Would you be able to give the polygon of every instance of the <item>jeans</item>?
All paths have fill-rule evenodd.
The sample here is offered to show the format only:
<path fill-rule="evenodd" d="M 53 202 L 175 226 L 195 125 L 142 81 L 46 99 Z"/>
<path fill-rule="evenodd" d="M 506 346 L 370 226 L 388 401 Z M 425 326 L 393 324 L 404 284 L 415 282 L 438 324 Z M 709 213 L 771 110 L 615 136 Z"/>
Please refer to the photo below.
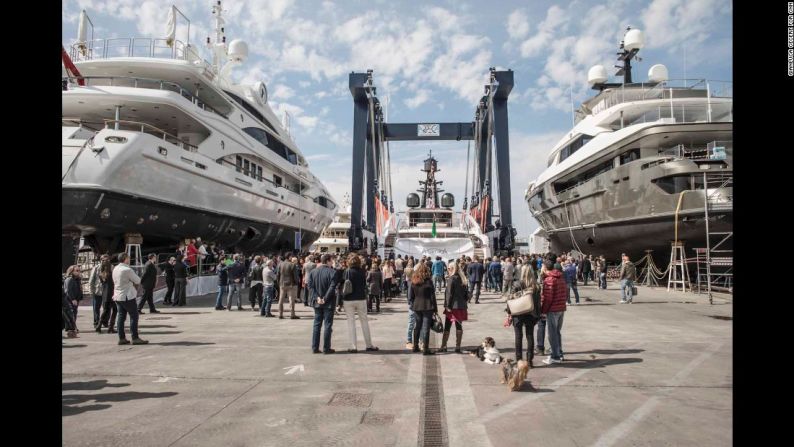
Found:
<path fill-rule="evenodd" d="M 409 309 L 409 319 L 406 338 L 407 342 L 408 343 L 412 343 L 414 342 L 413 333 L 416 321 L 416 315 L 413 310 Z"/>
<path fill-rule="evenodd" d="M 540 318 L 537 324 L 537 348 L 540 350 L 545 350 L 545 346 L 546 324 L 546 318 Z"/>
<path fill-rule="evenodd" d="M 223 305 L 223 298 L 226 293 L 228 293 L 229 287 L 228 285 L 219 285 L 218 287 L 218 291 L 215 306 L 216 309 L 220 309 Z"/>
<path fill-rule="evenodd" d="M 477 281 L 478 282 L 470 281 L 469 282 L 469 290 L 470 300 L 473 296 L 475 300 L 475 302 L 479 302 L 480 292 L 481 286 L 481 282 Z"/>
<path fill-rule="evenodd" d="M 549 328 L 549 337 L 551 352 L 551 358 L 554 359 L 559 360 L 563 354 L 562 347 L 561 331 L 563 323 L 564 312 L 549 312 L 547 315 L 547 320 Z"/>
<path fill-rule="evenodd" d="M 364 300 L 349 300 L 345 302 L 345 313 L 347 318 L 348 326 L 352 349 L 357 349 L 355 319 L 355 315 L 358 314 L 358 318 L 362 329 L 366 346 L 368 348 L 373 346 L 371 340 L 368 321 L 367 317 L 366 304 Z"/>
<path fill-rule="evenodd" d="M 442 275 L 433 275 L 433 281 L 436 292 L 437 291 L 443 290 L 445 288 L 444 281 L 444 276 Z"/>
<path fill-rule="evenodd" d="M 577 304 L 580 302 L 580 298 L 578 292 L 576 280 L 571 282 L 567 282 L 567 304 L 571 304 L 570 294 L 571 290 L 573 290 L 575 295 L 575 299 Z"/>
<path fill-rule="evenodd" d="M 186 294 L 187 278 L 175 278 L 175 287 L 173 303 L 174 307 L 178 305 L 182 306 L 186 304 Z"/>
<path fill-rule="evenodd" d="M 104 309 L 100 318 L 100 324 L 104 325 L 110 329 L 114 329 L 117 316 L 118 312 L 115 303 L 112 299 L 112 295 L 108 294 L 105 298 L 103 302 Z"/>
<path fill-rule="evenodd" d="M 115 302 L 118 310 L 117 325 L 118 335 L 120 340 L 125 339 L 126 337 L 124 329 L 124 324 L 128 313 L 130 316 L 130 329 L 132 334 L 132 338 L 135 339 L 139 338 L 138 329 L 138 311 L 136 302 L 133 298 L 132 300 L 118 301 Z"/>
<path fill-rule="evenodd" d="M 375 310 L 376 312 L 380 312 L 380 304 L 381 300 L 379 294 L 368 294 L 367 307 L 367 309 L 370 313 L 373 309 L 373 302 L 375 305 Z"/>
<path fill-rule="evenodd" d="M 600 273 L 598 274 L 599 282 L 599 287 L 603 289 L 607 289 L 606 277 L 606 273 Z"/>
<path fill-rule="evenodd" d="M 252 309 L 258 304 L 261 310 L 263 295 L 263 283 L 259 283 L 255 285 L 252 285 L 249 291 L 249 301 L 252 307 Z"/>
<path fill-rule="evenodd" d="M 621 301 L 627 302 L 631 302 L 633 298 L 632 293 L 632 288 L 634 285 L 634 280 L 624 279 L 621 282 Z"/>
<path fill-rule="evenodd" d="M 383 283 L 382 292 L 384 298 L 391 298 L 392 294 L 391 288 L 392 284 L 392 278 L 385 278 Z"/>
<path fill-rule="evenodd" d="M 430 326 L 432 323 L 432 317 L 435 312 L 431 310 L 426 311 L 414 311 L 416 320 L 416 325 L 413 332 L 414 343 L 414 349 L 418 348 L 416 342 L 420 337 L 424 345 L 424 349 L 429 351 L 429 338 Z"/>
<path fill-rule="evenodd" d="M 534 336 L 533 332 L 535 328 L 535 320 L 529 320 L 525 322 L 519 320 L 514 320 L 513 324 L 514 328 L 515 342 L 515 350 L 516 360 L 521 360 L 522 358 L 523 345 L 524 331 L 527 341 L 527 359 L 531 365 L 534 357 Z"/>
<path fill-rule="evenodd" d="M 231 311 L 233 301 L 233 297 L 237 296 L 237 307 L 240 308 L 242 307 L 242 282 L 237 283 L 233 282 L 230 282 L 228 299 L 227 308 Z"/>
<path fill-rule="evenodd" d="M 583 272 L 583 278 L 585 287 L 586 286 L 588 281 L 590 278 L 591 272 L 589 271 L 585 272 Z"/>
<path fill-rule="evenodd" d="M 103 299 L 101 295 L 93 295 L 93 303 L 92 301 L 93 309 L 93 321 L 95 329 L 100 327 L 100 315 L 102 303 Z"/>
<path fill-rule="evenodd" d="M 313 351 L 319 350 L 320 332 L 321 324 L 324 330 L 323 339 L 323 351 L 328 351 L 331 347 L 331 340 L 334 311 L 334 305 L 332 303 L 323 306 L 314 308 L 315 314 L 313 327 L 312 344 Z"/>
<path fill-rule="evenodd" d="M 271 307 L 274 296 L 275 291 L 274 286 L 270 285 L 268 286 L 263 286 L 263 303 L 260 307 L 260 315 L 266 315 L 270 314 Z"/>
<path fill-rule="evenodd" d="M 156 310 L 154 305 L 153 298 L 153 293 L 154 289 L 148 289 L 144 288 L 144 292 L 141 300 L 138 306 L 139 313 L 143 309 L 144 305 L 148 303 L 150 312 L 154 312 Z"/>
<path fill-rule="evenodd" d="M 165 304 L 169 304 L 172 302 L 172 298 L 174 291 L 175 284 L 173 280 L 171 281 L 167 281 L 167 291 L 165 295 L 163 303 Z"/>

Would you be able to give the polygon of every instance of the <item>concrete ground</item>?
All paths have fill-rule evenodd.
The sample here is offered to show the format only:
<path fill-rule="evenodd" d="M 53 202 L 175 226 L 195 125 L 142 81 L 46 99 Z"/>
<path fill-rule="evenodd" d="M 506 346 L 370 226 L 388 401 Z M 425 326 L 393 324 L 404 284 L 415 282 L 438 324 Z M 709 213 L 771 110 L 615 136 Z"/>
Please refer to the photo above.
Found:
<path fill-rule="evenodd" d="M 350 445 L 385 446 L 447 445 L 454 446 L 723 446 L 732 444 L 732 305 L 729 296 L 710 305 L 706 297 L 641 287 L 633 305 L 617 304 L 619 293 L 613 283 L 607 291 L 579 285 L 583 304 L 567 308 L 563 329 L 564 363 L 548 366 L 537 356 L 522 390 L 514 393 L 499 382 L 499 367 L 485 364 L 471 356 L 449 353 L 425 357 L 404 350 L 407 316 L 405 299 L 396 299 L 369 318 L 374 343 L 381 350 L 366 353 L 361 330 L 357 322 L 359 353 L 350 355 L 346 315 L 335 317 L 333 340 L 336 355 L 311 354 L 311 309 L 297 305 L 300 320 L 260 318 L 252 311 L 214 311 L 213 296 L 191 298 L 186 308 L 161 308 L 162 313 L 141 315 L 140 334 L 151 343 L 143 346 L 117 346 L 117 335 L 93 333 L 90 307 L 79 308 L 80 338 L 62 340 L 62 399 L 63 443 L 67 446 L 321 446 Z M 514 357 L 512 328 L 504 328 L 504 305 L 495 294 L 484 294 L 480 304 L 471 304 L 463 336 L 463 346 L 476 346 L 484 336 L 492 336 L 503 355 Z M 440 344 L 440 335 L 433 335 L 432 347 Z"/>

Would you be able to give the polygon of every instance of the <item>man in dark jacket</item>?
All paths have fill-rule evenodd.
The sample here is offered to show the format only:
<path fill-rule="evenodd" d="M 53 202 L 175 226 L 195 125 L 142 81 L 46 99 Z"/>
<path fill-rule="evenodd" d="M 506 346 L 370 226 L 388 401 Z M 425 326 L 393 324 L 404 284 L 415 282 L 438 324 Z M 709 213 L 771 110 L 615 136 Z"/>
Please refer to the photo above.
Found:
<path fill-rule="evenodd" d="M 174 265 L 176 262 L 176 258 L 172 256 L 165 264 L 164 268 L 167 290 L 164 299 L 163 304 L 172 304 L 172 298 L 174 290 L 175 282 L 174 269 Z"/>
<path fill-rule="evenodd" d="M 484 275 L 485 269 L 478 256 L 474 256 L 474 262 L 470 263 L 467 268 L 467 272 L 469 283 L 469 296 L 468 301 L 470 301 L 473 295 L 475 299 L 475 303 L 479 303 L 481 283 Z"/>
<path fill-rule="evenodd" d="M 590 277 L 592 268 L 591 257 L 592 256 L 587 256 L 589 257 L 585 257 L 582 261 L 582 271 L 584 283 L 585 286 L 587 286 L 587 282 Z"/>
<path fill-rule="evenodd" d="M 310 274 L 307 283 L 310 295 L 310 303 L 315 312 L 312 340 L 312 353 L 320 353 L 319 346 L 321 325 L 324 331 L 323 342 L 323 354 L 330 354 L 336 352 L 331 347 L 331 340 L 336 294 L 336 273 L 333 267 L 333 256 L 329 254 L 323 254 L 319 264 Z"/>
<path fill-rule="evenodd" d="M 228 270 L 229 280 L 229 291 L 227 307 L 231 312 L 234 295 L 237 297 L 237 306 L 238 310 L 243 310 L 241 303 L 242 303 L 242 288 L 244 284 L 244 280 L 246 269 L 244 264 L 240 260 L 240 255 L 236 253 L 233 257 L 234 262 L 230 265 Z"/>
<path fill-rule="evenodd" d="M 184 263 L 182 254 L 180 254 L 177 255 L 173 266 L 174 272 L 175 287 L 174 292 L 174 297 L 172 306 L 186 306 L 186 296 L 187 278 L 188 274 L 187 267 Z"/>
<path fill-rule="evenodd" d="M 549 271 L 543 281 L 543 289 L 541 297 L 541 312 L 547 316 L 548 333 L 551 350 L 551 354 L 547 359 L 543 361 L 545 364 L 560 363 L 563 359 L 561 332 L 567 299 L 567 286 L 562 273 L 554 268 L 554 263 L 547 260 L 544 264 Z"/>
<path fill-rule="evenodd" d="M 142 310 L 145 304 L 148 303 L 150 313 L 159 313 L 159 311 L 155 308 L 153 300 L 153 294 L 158 273 L 156 265 L 156 256 L 153 252 L 148 255 L 148 260 L 143 268 L 143 273 L 141 277 L 141 285 L 144 291 L 143 296 L 138 306 L 138 310 L 139 314 L 144 314 Z"/>

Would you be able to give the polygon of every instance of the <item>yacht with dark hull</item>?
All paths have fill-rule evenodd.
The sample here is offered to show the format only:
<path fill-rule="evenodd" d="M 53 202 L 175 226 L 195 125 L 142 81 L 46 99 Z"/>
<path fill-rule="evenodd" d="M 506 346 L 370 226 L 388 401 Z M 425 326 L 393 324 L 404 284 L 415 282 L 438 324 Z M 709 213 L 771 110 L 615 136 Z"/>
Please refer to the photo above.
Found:
<path fill-rule="evenodd" d="M 668 265 L 672 240 L 682 241 L 687 249 L 707 246 L 706 220 L 711 232 L 732 232 L 732 88 L 729 82 L 702 80 L 670 81 L 665 66 L 657 64 L 650 68 L 647 82 L 632 82 L 631 61 L 642 46 L 644 38 L 640 30 L 628 28 L 619 52 L 621 83 L 607 83 L 606 69 L 598 64 L 589 71 L 588 80 L 597 94 L 583 103 L 576 113 L 574 126 L 552 149 L 547 160 L 547 169 L 529 185 L 525 195 L 531 213 L 541 226 L 553 252 L 575 251 L 618 259 L 623 252 L 639 260 L 650 249 L 658 265 Z"/>
<path fill-rule="evenodd" d="M 68 51 L 63 48 L 64 70 L 62 101 L 62 198 L 63 264 L 73 263 L 74 246 L 81 237 L 96 253 L 122 251 L 129 237 L 141 239 L 145 251 L 172 248 L 185 237 L 197 237 L 246 252 L 273 252 L 307 248 L 333 218 L 337 208 L 325 186 L 312 174 L 301 151 L 268 104 L 266 84 L 243 85 L 232 82 L 230 71 L 247 60 L 248 48 L 245 42 L 236 39 L 227 44 L 220 0 L 212 9 L 216 27 L 214 44 L 207 36 L 206 46 L 212 54 L 212 63 L 200 57 L 196 47 L 176 39 L 176 23 L 188 20 L 173 6 L 168 17 L 168 35 L 163 38 L 140 38 L 86 39 L 88 30 L 94 32 L 84 10 L 81 16 L 77 40 Z"/>

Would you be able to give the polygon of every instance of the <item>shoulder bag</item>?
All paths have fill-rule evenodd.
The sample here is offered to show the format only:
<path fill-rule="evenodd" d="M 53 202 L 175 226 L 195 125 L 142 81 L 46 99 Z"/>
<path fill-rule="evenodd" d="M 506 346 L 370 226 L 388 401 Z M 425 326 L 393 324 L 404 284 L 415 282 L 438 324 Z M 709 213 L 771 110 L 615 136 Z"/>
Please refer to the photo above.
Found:
<path fill-rule="evenodd" d="M 507 304 L 511 315 L 521 315 L 532 312 L 534 309 L 534 303 L 532 297 L 532 293 L 531 289 L 527 288 L 507 301 Z"/>
<path fill-rule="evenodd" d="M 345 281 L 343 285 L 342 294 L 343 297 L 347 296 L 351 294 L 353 290 L 353 286 L 352 282 L 349 278 L 349 270 L 348 268 L 345 272 Z"/>

